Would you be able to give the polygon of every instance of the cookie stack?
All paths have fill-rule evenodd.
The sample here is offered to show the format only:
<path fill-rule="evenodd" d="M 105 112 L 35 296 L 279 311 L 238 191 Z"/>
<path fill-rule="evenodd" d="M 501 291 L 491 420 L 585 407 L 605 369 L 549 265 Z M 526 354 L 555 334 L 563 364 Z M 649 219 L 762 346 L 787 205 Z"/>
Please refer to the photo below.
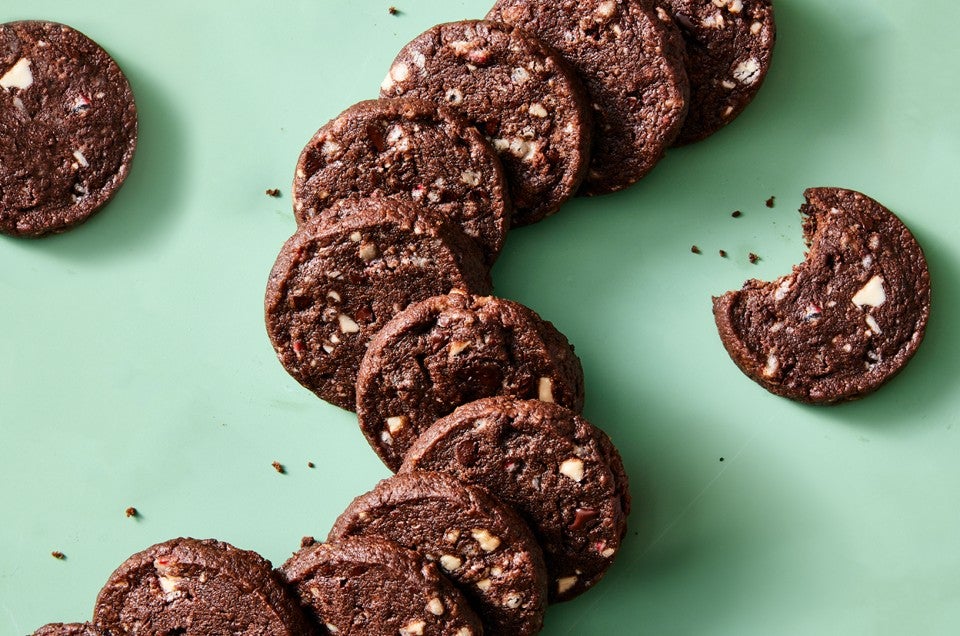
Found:
<path fill-rule="evenodd" d="M 297 165 L 292 195 L 298 230 L 283 246 L 266 284 L 265 313 L 268 334 L 285 369 L 304 386 L 333 405 L 356 411 L 362 434 L 395 475 L 354 500 L 335 523 L 324 544 L 309 540 L 278 570 L 257 554 L 214 540 L 174 539 L 132 556 L 114 572 L 98 597 L 92 624 L 45 626 L 37 634 L 214 633 L 273 634 L 527 635 L 539 632 L 548 603 L 570 600 L 598 583 L 620 551 L 630 507 L 628 480 L 619 454 L 606 434 L 583 418 L 583 370 L 567 338 L 528 307 L 492 295 L 490 272 L 511 227 L 533 224 L 555 213 L 574 195 L 600 195 L 625 188 L 644 178 L 671 145 L 703 139 L 731 121 L 754 96 L 766 73 L 776 33 L 769 0 L 498 0 L 485 19 L 437 25 L 401 49 L 380 88 L 380 98 L 355 104 L 319 130 L 304 148 Z"/>
<path fill-rule="evenodd" d="M 630 505 L 627 478 L 619 455 L 607 436 L 580 416 L 584 401 L 582 369 L 570 343 L 555 327 L 521 304 L 492 296 L 489 272 L 511 227 L 533 224 L 557 212 L 571 196 L 611 193 L 636 183 L 654 167 L 670 145 L 703 139 L 731 121 L 754 96 L 766 73 L 775 37 L 772 9 L 766 0 L 680 2 L 595 0 L 552 3 L 499 0 L 486 18 L 434 26 L 404 47 L 389 68 L 377 98 L 351 106 L 317 132 L 300 155 L 292 190 L 298 230 L 282 249 L 269 278 L 265 308 L 267 329 L 281 363 L 300 383 L 326 401 L 357 413 L 360 428 L 373 450 L 396 475 L 355 500 L 334 525 L 325 544 L 306 546 L 281 569 L 310 613 L 333 632 L 370 633 L 398 608 L 344 616 L 344 602 L 316 558 L 338 559 L 366 537 L 415 551 L 449 577 L 476 611 L 488 634 L 532 634 L 540 630 L 547 603 L 572 599 L 598 582 L 618 554 Z M 427 617 L 414 617 L 398 633 L 427 633 Z M 383 599 L 375 594 L 362 606 L 382 607 Z M 340 576 L 355 596 L 363 586 Z"/>

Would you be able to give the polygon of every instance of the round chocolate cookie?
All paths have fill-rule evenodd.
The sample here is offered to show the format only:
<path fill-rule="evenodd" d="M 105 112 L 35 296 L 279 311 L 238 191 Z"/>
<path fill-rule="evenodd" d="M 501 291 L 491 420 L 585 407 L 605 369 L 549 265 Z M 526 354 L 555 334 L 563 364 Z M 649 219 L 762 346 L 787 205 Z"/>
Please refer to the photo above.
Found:
<path fill-rule="evenodd" d="M 625 533 L 630 501 L 627 477 L 619 454 L 607 435 L 570 410 L 543 401 L 493 397 L 466 404 L 433 425 L 419 437 L 407 453 L 400 473 L 418 470 L 438 471 L 453 475 L 466 482 L 481 485 L 519 512 L 534 532 L 543 550 L 549 577 L 549 592 L 551 601 L 566 601 L 580 594 L 599 581 L 611 565 Z"/>
<path fill-rule="evenodd" d="M 408 198 L 448 217 L 479 245 L 488 265 L 493 263 L 500 251 L 510 224 L 511 210 L 505 177 L 498 156 L 482 135 L 459 116 L 428 101 L 411 98 L 368 100 L 356 104 L 320 129 L 306 146 L 300 156 L 293 185 L 294 212 L 299 223 L 319 214 L 338 199 L 350 196 L 394 195 Z"/>
<path fill-rule="evenodd" d="M 391 469 L 396 471 L 416 437 L 438 419 L 452 412 L 456 407 L 480 398 L 501 395 L 555 402 L 577 411 L 582 410 L 584 396 L 582 368 L 568 341 L 553 325 L 519 303 L 497 298 L 452 293 L 445 296 L 437 296 L 412 305 L 398 314 L 372 339 L 361 364 L 357 382 L 357 411 L 361 429 L 374 450 Z"/>
<path fill-rule="evenodd" d="M 512 510 L 481 487 L 466 484 L 452 476 L 433 472 L 420 471 L 392 477 L 382 481 L 370 492 L 355 499 L 335 523 L 328 537 L 328 541 L 338 541 L 350 536 L 376 535 L 389 539 L 418 552 L 439 566 L 459 587 L 480 615 L 488 634 L 519 636 L 537 633 L 541 628 L 546 604 L 547 582 L 542 552 L 524 521 Z"/>
<path fill-rule="evenodd" d="M 71 623 L 67 624 L 61 623 L 52 623 L 43 626 L 34 632 L 32 636 L 105 636 L 104 633 L 89 623 Z"/>
<path fill-rule="evenodd" d="M 491 288 L 488 272 L 478 248 L 446 218 L 399 199 L 347 199 L 318 217 L 304 222 L 281 250 L 266 286 L 265 313 L 267 330 L 280 362 L 294 378 L 321 398 L 350 411 L 356 405 L 355 388 L 358 369 L 370 338 L 396 313 L 415 301 L 458 288 L 486 294 Z"/>
<path fill-rule="evenodd" d="M 280 568 L 280 575 L 300 597 L 301 604 L 319 625 L 325 625 L 329 633 L 345 636 L 393 635 L 480 636 L 484 633 L 481 622 L 461 592 L 429 562 L 416 552 L 379 537 L 370 535 L 345 538 L 335 543 L 314 544 L 303 547 Z"/>
<path fill-rule="evenodd" d="M 575 73 L 555 51 L 536 39 L 509 26 L 491 22 L 473 20 L 438 25 L 420 35 L 400 51 L 381 87 L 382 97 L 413 96 L 448 105 L 486 134 L 499 154 L 507 175 L 514 208 L 512 226 L 532 224 L 556 212 L 578 189 L 588 167 L 592 118 L 584 91 Z"/>
<path fill-rule="evenodd" d="M 742 289 L 714 299 L 714 314 L 720 337 L 732 359 L 742 371 L 772 393 L 804 402 L 826 404 L 858 398 L 875 390 L 902 369 L 916 351 L 924 335 L 930 309 L 930 281 L 924 253 L 910 232 L 892 212 L 861 193 L 837 188 L 816 188 L 805 191 L 807 203 L 802 207 L 804 236 L 810 248 L 804 261 L 789 274 L 772 282 L 747 281 Z"/>
<path fill-rule="evenodd" d="M 14 236 L 35 237 L 62 232 L 86 220 L 108 202 L 123 183 L 134 155 L 137 138 L 137 113 L 131 88 L 119 67 L 104 50 L 80 32 L 61 24 L 42 21 L 23 21 L 0 24 L 0 232 Z"/>
<path fill-rule="evenodd" d="M 94 624 L 115 636 L 123 634 L 176 634 L 186 636 L 209 636 L 215 634 L 271 636 L 302 636 L 316 633 L 303 614 L 295 598 L 274 573 L 270 563 L 254 552 L 241 550 L 220 541 L 179 538 L 155 545 L 130 557 L 113 573 L 97 598 L 94 611 Z"/>
<path fill-rule="evenodd" d="M 676 144 L 684 144 L 700 140 L 712 134 L 736 118 L 752 100 L 761 86 L 769 68 L 776 38 L 776 28 L 771 0 L 656 0 L 678 25 L 686 43 L 687 57 L 687 72 L 690 83 L 690 107 Z"/>
<path fill-rule="evenodd" d="M 632 0 L 560 0 L 553 2 L 534 0 L 498 0 L 486 18 L 522 28 L 554 47 L 571 63 L 586 86 L 595 119 L 592 154 L 588 173 L 580 193 L 598 195 L 622 189 L 638 181 L 652 169 L 679 133 L 686 113 L 689 89 L 684 63 L 683 43 L 677 28 L 666 15 L 659 15 L 649 3 Z"/>

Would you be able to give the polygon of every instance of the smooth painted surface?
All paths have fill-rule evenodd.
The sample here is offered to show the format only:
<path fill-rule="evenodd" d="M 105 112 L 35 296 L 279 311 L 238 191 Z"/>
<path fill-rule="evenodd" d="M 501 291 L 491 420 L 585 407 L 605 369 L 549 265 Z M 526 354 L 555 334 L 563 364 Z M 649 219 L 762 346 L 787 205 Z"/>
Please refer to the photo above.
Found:
<path fill-rule="evenodd" d="M 778 0 L 779 41 L 772 70 L 758 99 L 732 126 L 701 144 L 672 151 L 645 181 L 624 193 L 571 203 L 552 219 L 512 233 L 494 273 L 497 294 L 526 303 L 554 322 L 574 342 L 586 369 L 588 418 L 611 434 L 623 453 L 636 499 L 629 539 L 609 577 L 581 599 L 549 610 L 545 634 L 816 635 L 955 634 L 960 630 L 960 333 L 959 329 L 960 73 L 960 7 L 945 0 L 917 4 L 891 0 Z M 387 2 L 315 0 L 168 2 L 3 0 L 0 19 L 43 18 L 67 22 L 102 43 L 126 70 L 141 108 L 141 143 L 128 183 L 107 210 L 73 233 L 36 242 L 0 238 L 0 635 L 23 635 L 47 622 L 87 619 L 100 586 L 128 554 L 179 535 L 220 538 L 282 563 L 306 534 L 322 537 L 345 504 L 388 474 L 357 431 L 354 417 L 317 400 L 287 376 L 274 357 L 262 324 L 265 278 L 282 243 L 294 228 L 288 189 L 299 150 L 317 128 L 358 99 L 373 97 L 396 51 L 433 23 L 483 15 L 489 4 L 471 0 L 406 0 L 389 16 Z M 803 258 L 798 208 L 803 188 L 823 184 L 861 189 L 898 212 L 928 252 L 935 302 L 926 341 L 904 374 L 863 402 L 831 408 L 810 408 L 769 395 L 739 373 L 718 343 L 709 298 L 754 277 L 775 278 Z"/>

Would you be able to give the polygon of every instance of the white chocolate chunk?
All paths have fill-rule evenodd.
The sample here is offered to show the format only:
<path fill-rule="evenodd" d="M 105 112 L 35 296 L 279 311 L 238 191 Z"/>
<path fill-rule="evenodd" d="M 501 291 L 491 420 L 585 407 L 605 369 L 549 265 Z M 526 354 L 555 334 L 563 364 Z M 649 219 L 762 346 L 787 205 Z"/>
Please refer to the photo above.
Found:
<path fill-rule="evenodd" d="M 728 2 L 728 9 L 731 13 L 738 14 L 742 11 L 743 7 L 742 0 L 732 0 Z"/>
<path fill-rule="evenodd" d="M 609 558 L 613 556 L 616 552 L 615 548 L 610 547 L 612 548 L 607 548 L 603 550 L 600 552 L 601 556 L 605 558 Z"/>
<path fill-rule="evenodd" d="M 750 28 L 750 32 L 755 35 L 759 33 L 761 31 L 762 27 L 762 23 L 758 21 L 753 23 L 752 23 Z"/>
<path fill-rule="evenodd" d="M 363 243 L 359 248 L 359 255 L 361 259 L 367 262 L 371 261 L 378 256 L 379 252 L 377 248 L 374 244 L 370 243 Z"/>
<path fill-rule="evenodd" d="M 480 184 L 481 180 L 480 174 L 474 171 L 470 170 L 462 171 L 461 177 L 461 181 L 466 184 L 470 186 L 476 186 Z"/>
<path fill-rule="evenodd" d="M 471 629 L 466 627 L 462 627 L 464 628 L 461 628 L 456 632 L 454 636 L 474 636 L 474 635 Z"/>
<path fill-rule="evenodd" d="M 779 368 L 779 362 L 777 357 L 773 353 L 769 354 L 765 365 L 762 371 L 764 377 L 771 377 L 775 375 Z"/>
<path fill-rule="evenodd" d="M 448 572 L 452 572 L 458 569 L 462 566 L 462 559 L 453 555 L 445 554 L 440 557 L 439 562 L 443 569 Z"/>
<path fill-rule="evenodd" d="M 85 167 L 89 167 L 89 162 L 80 150 L 73 151 L 74 158 L 76 159 L 80 166 Z"/>
<path fill-rule="evenodd" d="M 340 630 L 334 625 L 330 623 L 325 623 L 325 626 L 331 633 L 336 634 L 340 633 Z"/>
<path fill-rule="evenodd" d="M 602 18 L 610 18 L 614 16 L 616 12 L 616 2 L 613 0 L 606 0 L 597 7 L 596 14 Z"/>
<path fill-rule="evenodd" d="M 486 552 L 491 552 L 495 550 L 500 546 L 501 542 L 500 538 L 491 534 L 488 530 L 480 528 L 482 529 L 472 529 L 471 534 L 472 538 L 477 541 L 481 548 Z"/>
<path fill-rule="evenodd" d="M 391 434 L 395 434 L 405 428 L 409 421 L 408 417 L 404 415 L 394 416 L 388 417 L 386 421 L 388 430 Z"/>
<path fill-rule="evenodd" d="M 882 334 L 882 330 L 876 320 L 871 314 L 867 314 L 865 318 L 866 322 L 870 329 L 874 334 L 878 335 Z"/>
<path fill-rule="evenodd" d="M 745 85 L 752 85 L 759 79 L 760 73 L 760 64 L 758 60 L 754 58 L 750 58 L 738 64 L 734 69 L 733 74 L 734 79 Z"/>
<path fill-rule="evenodd" d="M 565 476 L 578 483 L 582 481 L 584 477 L 584 462 L 578 458 L 569 458 L 562 462 L 559 467 L 559 472 Z"/>
<path fill-rule="evenodd" d="M 515 67 L 511 73 L 511 80 L 516 84 L 522 84 L 529 80 L 530 76 L 527 70 L 521 67 Z"/>
<path fill-rule="evenodd" d="M 545 402 L 554 403 L 555 401 L 553 393 L 553 382 L 551 378 L 547 377 L 541 377 L 538 382 L 538 400 Z"/>
<path fill-rule="evenodd" d="M 853 304 L 862 309 L 864 306 L 877 307 L 881 306 L 886 300 L 885 290 L 883 285 L 884 279 L 880 276 L 873 276 L 852 298 Z"/>
<path fill-rule="evenodd" d="M 488 578 L 484 578 L 484 579 L 477 581 L 475 585 L 479 589 L 484 592 L 488 591 L 492 584 L 491 580 Z"/>
<path fill-rule="evenodd" d="M 416 620 L 410 622 L 400 629 L 399 632 L 400 636 L 422 636 L 424 633 L 424 629 L 426 626 L 426 622 L 422 620 Z"/>
<path fill-rule="evenodd" d="M 339 314 L 337 317 L 341 331 L 344 333 L 357 333 L 360 329 L 359 325 L 350 317 L 344 314 Z"/>
<path fill-rule="evenodd" d="M 23 90 L 29 88 L 33 83 L 33 75 L 30 69 L 31 61 L 26 58 L 20 58 L 0 79 L 0 86 L 6 91 L 12 88 L 17 88 Z"/>
<path fill-rule="evenodd" d="M 522 595 L 515 592 L 511 592 L 503 596 L 502 604 L 506 607 L 513 609 L 519 607 L 522 602 Z"/>
<path fill-rule="evenodd" d="M 536 117 L 542 118 L 546 118 L 548 116 L 548 112 L 541 103 L 534 103 L 529 106 L 528 110 L 530 114 Z"/>
<path fill-rule="evenodd" d="M 576 585 L 578 578 L 577 576 L 570 576 L 557 579 L 557 590 L 558 594 L 562 594 L 570 590 Z"/>
<path fill-rule="evenodd" d="M 445 610 L 444 606 L 441 600 L 435 597 L 428 602 L 426 607 L 429 612 L 434 615 L 439 616 L 443 614 Z"/>

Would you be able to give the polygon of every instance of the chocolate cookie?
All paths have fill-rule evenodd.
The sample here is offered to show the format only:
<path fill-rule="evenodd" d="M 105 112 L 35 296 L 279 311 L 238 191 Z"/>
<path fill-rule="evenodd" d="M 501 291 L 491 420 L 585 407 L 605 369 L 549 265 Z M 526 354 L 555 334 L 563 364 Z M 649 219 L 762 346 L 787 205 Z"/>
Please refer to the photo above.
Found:
<path fill-rule="evenodd" d="M 550 582 L 551 601 L 566 601 L 582 593 L 602 578 L 617 553 L 625 533 L 630 504 L 627 478 L 620 456 L 607 435 L 570 410 L 543 401 L 493 397 L 466 404 L 435 423 L 417 439 L 406 455 L 400 473 L 423 470 L 448 472 L 466 482 L 481 485 L 518 511 L 531 527 L 543 550 Z"/>
<path fill-rule="evenodd" d="M 281 576 L 299 596 L 302 605 L 318 624 L 325 625 L 329 633 L 345 636 L 367 636 L 375 634 L 405 635 L 426 634 L 441 636 L 482 636 L 483 629 L 479 619 L 460 591 L 429 562 L 418 553 L 387 540 L 372 535 L 346 538 L 338 542 L 308 545 L 293 555 L 280 569 Z"/>
<path fill-rule="evenodd" d="M 712 134 L 736 118 L 752 100 L 761 86 L 769 68 L 776 38 L 776 28 L 771 0 L 656 0 L 659 4 L 678 24 L 686 44 L 688 73 L 691 94 L 689 111 L 676 143 L 684 144 L 700 140 Z"/>
<path fill-rule="evenodd" d="M 458 288 L 486 294 L 491 288 L 488 272 L 478 248 L 448 219 L 400 199 L 346 199 L 321 216 L 304 222 L 283 247 L 274 266 L 267 285 L 265 305 L 266 327 L 280 362 L 292 376 L 318 396 L 347 410 L 355 409 L 355 387 L 358 369 L 370 338 L 396 313 L 413 302 Z"/>
<path fill-rule="evenodd" d="M 104 633 L 89 623 L 71 623 L 67 624 L 61 623 L 52 623 L 43 626 L 34 632 L 32 636 L 105 636 Z"/>
<path fill-rule="evenodd" d="M 809 249 L 804 263 L 794 267 L 791 274 L 768 283 L 750 279 L 742 289 L 714 299 L 714 315 L 723 345 L 743 372 L 773 393 L 804 402 L 825 404 L 858 398 L 875 390 L 904 367 L 923 339 L 930 309 L 930 281 L 924 253 L 908 229 L 891 211 L 861 193 L 837 188 L 816 188 L 805 191 L 807 202 L 802 208 L 804 233 Z"/>
<path fill-rule="evenodd" d="M 483 397 L 507 395 L 523 399 L 535 398 L 560 404 L 577 411 L 583 410 L 583 369 L 566 338 L 529 308 L 508 300 L 452 293 L 445 296 L 437 296 L 412 305 L 398 314 L 372 339 L 361 364 L 357 382 L 357 411 L 361 429 L 374 450 L 392 470 L 396 471 L 416 437 L 438 419 L 452 412 L 456 407 Z"/>
<path fill-rule="evenodd" d="M 412 96 L 447 105 L 462 115 L 488 137 L 499 154 L 507 175 L 514 209 L 512 224 L 516 226 L 531 224 L 552 214 L 575 193 L 585 175 L 589 159 L 591 115 L 585 93 L 575 73 L 555 51 L 536 39 L 506 25 L 485 21 L 470 20 L 434 26 L 405 46 L 398 55 L 381 87 L 382 97 Z"/>
<path fill-rule="evenodd" d="M 123 183 L 134 155 L 137 137 L 137 114 L 130 86 L 114 60 L 92 40 L 66 25 L 42 21 L 25 21 L 0 24 L 0 232 L 14 236 L 35 237 L 62 232 L 85 221 L 108 202 Z"/>
<path fill-rule="evenodd" d="M 350 196 L 389 195 L 402 196 L 449 217 L 477 242 L 488 264 L 492 264 L 499 253 L 510 225 L 511 211 L 503 169 L 493 149 L 477 130 L 458 116 L 429 102 L 412 98 L 360 101 L 318 131 L 304 149 L 299 160 L 293 185 L 294 211 L 299 223 L 315 216 L 338 199 Z"/>
<path fill-rule="evenodd" d="M 684 63 L 683 43 L 677 28 L 665 14 L 659 15 L 649 3 L 632 0 L 560 0 L 553 2 L 530 0 L 498 0 L 486 18 L 523 28 L 557 49 L 575 68 L 586 86 L 595 118 L 591 163 L 581 194 L 596 195 L 616 191 L 635 183 L 651 170 L 680 131 L 686 113 L 689 89 Z"/>
<path fill-rule="evenodd" d="M 215 634 L 227 634 L 267 636 L 302 636 L 316 633 L 304 616 L 296 600 L 273 571 L 270 563 L 254 552 L 241 550 L 220 541 L 181 538 L 155 545 L 130 557 L 113 573 L 97 598 L 94 611 L 94 624 L 115 636 L 123 634 L 177 634 L 185 636 L 209 636 Z"/>
<path fill-rule="evenodd" d="M 546 573 L 541 550 L 527 526 L 515 512 L 480 487 L 466 484 L 447 474 L 419 471 L 384 479 L 370 492 L 355 499 L 335 523 L 327 540 L 336 542 L 349 536 L 375 535 L 387 538 L 416 551 L 439 566 L 456 583 L 478 612 L 488 634 L 519 636 L 537 633 L 541 628 L 546 602 Z"/>

